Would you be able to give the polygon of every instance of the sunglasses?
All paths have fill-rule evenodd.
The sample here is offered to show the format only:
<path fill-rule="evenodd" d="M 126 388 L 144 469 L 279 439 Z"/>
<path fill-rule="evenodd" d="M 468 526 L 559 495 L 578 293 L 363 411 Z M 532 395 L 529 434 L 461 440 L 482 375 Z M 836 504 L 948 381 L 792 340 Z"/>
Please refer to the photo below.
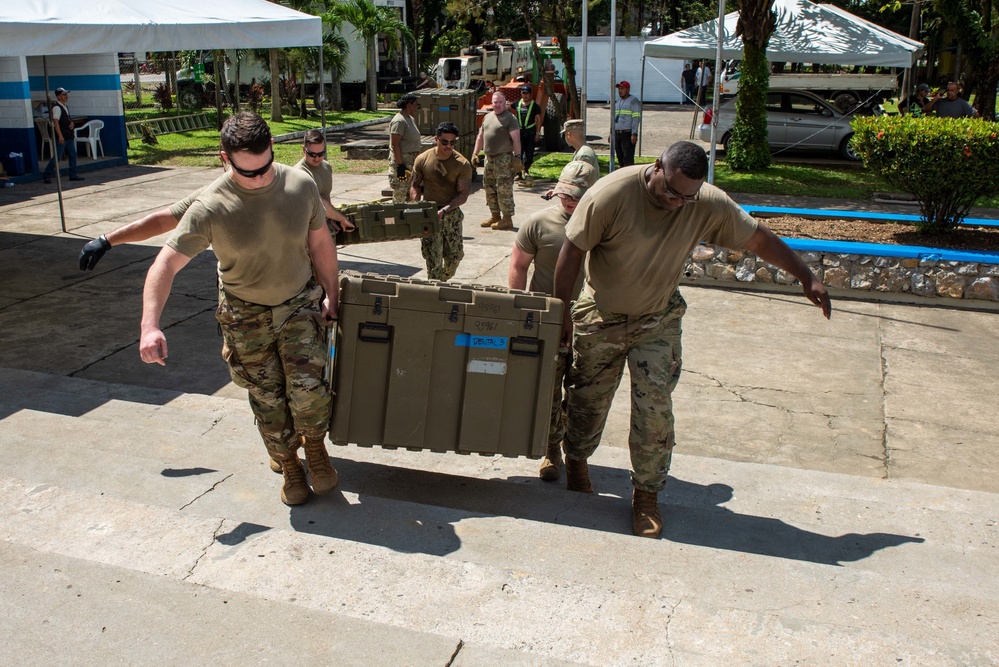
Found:
<path fill-rule="evenodd" d="M 325 156 L 327 151 L 325 149 L 321 151 L 317 152 L 313 152 L 304 147 L 305 154 L 313 158 L 320 158 Z"/>
<path fill-rule="evenodd" d="M 438 141 L 441 145 L 446 146 L 454 146 L 458 143 L 458 139 L 450 140 L 450 141 L 445 139 L 439 138 L 438 137 Z"/>
<path fill-rule="evenodd" d="M 245 170 L 238 167 L 233 160 L 231 156 L 229 156 L 229 162 L 235 172 L 244 177 L 252 179 L 266 174 L 271 167 L 274 161 L 274 153 L 272 147 L 270 158 L 266 164 L 260 168 L 255 170 Z"/>
<path fill-rule="evenodd" d="M 701 193 L 699 191 L 693 195 L 684 195 L 670 187 L 664 178 L 663 185 L 664 194 L 667 198 L 674 199 L 679 199 L 686 203 L 690 203 L 698 201 Z"/>

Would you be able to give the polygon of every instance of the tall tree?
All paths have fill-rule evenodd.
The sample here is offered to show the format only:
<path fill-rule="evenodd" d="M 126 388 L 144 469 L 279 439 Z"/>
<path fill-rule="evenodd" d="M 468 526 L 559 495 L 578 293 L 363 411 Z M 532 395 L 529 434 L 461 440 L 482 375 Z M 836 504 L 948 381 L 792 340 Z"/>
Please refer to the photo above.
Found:
<path fill-rule="evenodd" d="M 982 117 L 991 120 L 996 119 L 996 89 L 999 82 L 999 36 L 996 32 L 992 19 L 993 8 L 991 0 L 984 0 L 980 3 L 966 0 L 935 0 L 934 5 L 935 9 L 954 32 L 962 49 L 962 57 L 967 75 L 967 90 L 974 89 L 976 93 L 975 106 Z"/>
<path fill-rule="evenodd" d="M 377 7 L 369 0 L 348 0 L 333 5 L 330 10 L 340 21 L 352 24 L 366 44 L 367 58 L 367 108 L 374 111 L 377 107 L 377 68 L 378 62 L 377 41 L 380 34 L 385 39 L 387 54 L 391 55 L 402 46 L 403 42 L 410 43 L 414 41 L 412 32 L 405 23 L 400 20 L 393 9 L 386 7 Z"/>
<path fill-rule="evenodd" d="M 776 16 L 772 9 L 772 0 L 739 0 L 740 14 L 735 33 L 742 38 L 744 49 L 736 107 L 736 117 L 731 138 L 726 148 L 726 160 L 732 169 L 747 170 L 763 169 L 771 164 L 766 121 L 766 97 L 769 86 L 770 73 L 766 53 L 770 38 L 776 27 Z"/>

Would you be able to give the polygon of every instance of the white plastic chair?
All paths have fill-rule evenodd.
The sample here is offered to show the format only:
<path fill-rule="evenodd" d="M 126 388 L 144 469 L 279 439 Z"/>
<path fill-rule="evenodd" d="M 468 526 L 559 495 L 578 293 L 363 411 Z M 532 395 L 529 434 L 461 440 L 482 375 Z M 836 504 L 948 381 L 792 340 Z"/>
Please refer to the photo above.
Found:
<path fill-rule="evenodd" d="M 100 138 L 100 132 L 104 125 L 103 120 L 92 120 L 74 130 L 74 136 L 76 144 L 83 143 L 89 146 L 89 153 L 91 157 L 96 159 L 98 150 L 100 150 L 100 155 L 104 157 L 103 147 Z M 82 135 L 81 136 L 81 132 L 86 132 Z"/>
<path fill-rule="evenodd" d="M 44 159 L 46 148 L 50 157 L 54 154 L 54 147 L 50 129 L 47 118 L 37 117 L 33 120 L 41 136 L 39 156 L 39 162 Z"/>

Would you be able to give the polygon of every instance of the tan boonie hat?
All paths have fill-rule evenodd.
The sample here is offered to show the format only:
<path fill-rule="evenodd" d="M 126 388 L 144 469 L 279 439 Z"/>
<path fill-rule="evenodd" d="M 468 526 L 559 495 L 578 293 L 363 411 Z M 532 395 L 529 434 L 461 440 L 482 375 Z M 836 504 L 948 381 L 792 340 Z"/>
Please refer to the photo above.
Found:
<path fill-rule="evenodd" d="M 595 183 L 599 175 L 591 164 L 581 161 L 571 161 L 563 168 L 557 184 L 554 189 L 554 195 L 565 194 L 577 199 L 581 198 L 587 189 Z"/>
<path fill-rule="evenodd" d="M 571 129 L 577 129 L 584 130 L 584 121 L 581 119 L 575 119 L 573 120 L 567 120 L 564 124 L 560 132 L 564 134 L 564 133 Z"/>

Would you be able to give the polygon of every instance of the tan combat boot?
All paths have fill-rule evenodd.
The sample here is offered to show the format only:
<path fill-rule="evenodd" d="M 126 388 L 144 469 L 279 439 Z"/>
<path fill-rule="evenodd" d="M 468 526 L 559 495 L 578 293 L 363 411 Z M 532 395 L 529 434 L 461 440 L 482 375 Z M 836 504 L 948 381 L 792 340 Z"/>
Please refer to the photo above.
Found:
<path fill-rule="evenodd" d="M 586 460 L 576 460 L 571 458 L 567 455 L 565 458 L 567 481 L 567 490 L 585 493 L 592 493 L 595 492 L 589 479 L 588 466 Z"/>
<path fill-rule="evenodd" d="M 285 458 L 281 461 L 281 465 L 284 482 L 281 492 L 281 500 L 287 505 L 291 506 L 304 504 L 308 500 L 310 491 L 306 480 L 305 471 L 295 451 L 290 451 Z"/>
<path fill-rule="evenodd" d="M 541 463 L 539 470 L 539 478 L 545 481 L 558 481 L 560 474 L 560 470 L 563 462 L 560 444 L 557 443 L 553 444 L 549 443 L 546 455 Z"/>
<path fill-rule="evenodd" d="M 513 228 L 513 224 L 512 217 L 505 214 L 503 214 L 500 220 L 496 222 L 491 225 L 492 229 L 497 230 L 508 230 Z"/>
<path fill-rule="evenodd" d="M 338 484 L 338 473 L 332 465 L 324 443 L 323 437 L 304 437 L 304 449 L 313 491 L 318 495 L 324 495 L 335 489 Z"/>
<path fill-rule="evenodd" d="M 633 497 L 633 534 L 637 536 L 657 539 L 662 535 L 663 521 L 660 512 L 657 493 L 642 491 L 635 487 Z"/>
<path fill-rule="evenodd" d="M 484 220 L 480 223 L 480 227 L 484 228 L 488 228 L 500 222 L 500 215 L 493 212 L 488 220 Z"/>

